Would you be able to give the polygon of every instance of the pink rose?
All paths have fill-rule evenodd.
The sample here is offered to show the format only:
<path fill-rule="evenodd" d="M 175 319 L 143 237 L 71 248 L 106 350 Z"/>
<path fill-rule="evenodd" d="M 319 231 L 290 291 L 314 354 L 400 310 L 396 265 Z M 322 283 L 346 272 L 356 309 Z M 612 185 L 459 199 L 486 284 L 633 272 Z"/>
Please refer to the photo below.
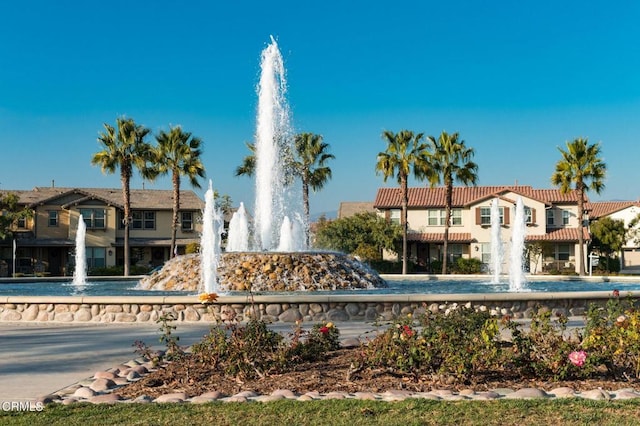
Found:
<path fill-rule="evenodd" d="M 583 366 L 586 360 L 587 355 L 585 351 L 579 350 L 581 351 L 575 351 L 569 354 L 569 359 L 571 363 L 579 367 Z"/>

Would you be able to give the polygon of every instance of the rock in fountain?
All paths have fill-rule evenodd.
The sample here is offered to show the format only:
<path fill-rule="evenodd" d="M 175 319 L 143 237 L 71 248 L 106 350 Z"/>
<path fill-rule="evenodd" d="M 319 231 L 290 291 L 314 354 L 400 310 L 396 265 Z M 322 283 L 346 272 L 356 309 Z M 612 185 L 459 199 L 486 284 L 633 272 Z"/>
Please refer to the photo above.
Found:
<path fill-rule="evenodd" d="M 81 289 L 86 283 L 86 272 L 87 268 L 86 263 L 86 246 L 85 242 L 86 234 L 86 225 L 82 215 L 79 215 L 75 241 L 75 266 L 73 276 L 73 284 Z"/>
<path fill-rule="evenodd" d="M 352 257 L 340 253 L 326 252 L 298 252 L 294 253 L 258 252 L 246 252 L 230 253 L 222 253 L 217 272 L 218 284 L 220 291 L 251 291 L 255 292 L 274 291 L 303 291 L 367 289 L 387 286 L 386 282 L 374 271 Z M 189 254 L 174 258 L 166 263 L 162 270 L 141 279 L 139 286 L 144 289 L 188 291 L 199 291 L 201 262 L 198 254 Z"/>

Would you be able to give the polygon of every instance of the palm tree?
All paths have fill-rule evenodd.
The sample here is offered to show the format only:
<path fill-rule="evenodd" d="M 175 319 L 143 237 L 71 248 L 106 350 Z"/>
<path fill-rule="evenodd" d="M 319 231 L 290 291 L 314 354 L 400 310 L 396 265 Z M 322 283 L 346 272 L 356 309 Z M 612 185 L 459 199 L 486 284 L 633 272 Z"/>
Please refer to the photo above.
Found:
<path fill-rule="evenodd" d="M 443 183 L 445 188 L 445 226 L 443 242 L 443 251 L 442 274 L 446 274 L 448 257 L 448 247 L 449 231 L 451 219 L 453 186 L 456 181 L 466 186 L 470 184 L 475 185 L 478 178 L 477 173 L 478 165 L 471 160 L 475 153 L 473 149 L 465 146 L 464 140 L 459 140 L 459 133 L 448 134 L 444 130 L 437 139 L 432 136 L 427 137 L 433 146 L 433 158 L 432 165 L 434 172 L 430 178 L 431 187 L 437 184 Z"/>
<path fill-rule="evenodd" d="M 332 171 L 326 164 L 330 159 L 334 159 L 335 156 L 326 152 L 330 145 L 323 142 L 323 136 L 311 133 L 302 133 L 295 136 L 295 148 L 297 159 L 294 163 L 295 169 L 300 176 L 302 183 L 302 190 L 305 217 L 307 225 L 309 222 L 310 211 L 309 204 L 309 187 L 315 192 L 322 189 L 332 175 Z M 305 232 L 306 246 L 310 245 L 308 232 Z"/>
<path fill-rule="evenodd" d="M 199 177 L 203 178 L 205 174 L 205 169 L 200 159 L 202 140 L 188 132 L 184 132 L 180 126 L 171 127 L 169 132 L 161 131 L 156 137 L 158 144 L 154 151 L 154 161 L 151 167 L 151 173 L 154 178 L 159 175 L 163 175 L 171 173 L 173 194 L 173 206 L 171 244 L 170 253 L 175 253 L 177 228 L 179 223 L 178 214 L 180 207 L 180 192 L 181 176 L 187 177 L 194 188 L 200 188 Z"/>
<path fill-rule="evenodd" d="M 430 159 L 431 154 L 428 149 L 428 145 L 422 142 L 424 136 L 422 132 L 415 135 L 412 131 L 403 130 L 396 134 L 386 129 L 382 134 L 382 139 L 388 143 L 386 151 L 377 153 L 376 173 L 382 173 L 385 182 L 390 177 L 395 176 L 400 186 L 401 194 L 401 222 L 403 238 L 402 249 L 402 273 L 407 275 L 407 245 L 408 223 L 407 219 L 408 203 L 408 178 L 411 172 L 418 180 L 429 176 L 431 172 Z"/>
<path fill-rule="evenodd" d="M 124 206 L 124 215 L 123 219 L 124 231 L 124 275 L 128 277 L 130 262 L 129 235 L 130 225 L 132 221 L 130 203 L 130 182 L 134 168 L 138 169 L 146 179 L 147 163 L 152 160 L 152 147 L 143 140 L 151 130 L 135 123 L 133 119 L 119 118 L 116 121 L 116 128 L 108 124 L 104 124 L 105 131 L 99 134 L 98 142 L 105 150 L 95 153 L 91 160 L 92 165 L 99 165 L 103 173 L 114 173 L 119 168 L 123 194 Z"/>
<path fill-rule="evenodd" d="M 235 173 L 235 177 L 245 175 L 250 177 L 254 175 L 256 166 L 256 159 L 255 155 L 256 151 L 256 148 L 254 143 L 245 142 L 245 144 L 249 150 L 250 154 L 243 158 L 242 164 L 236 168 Z"/>
<path fill-rule="evenodd" d="M 585 274 L 584 249 L 584 239 L 583 234 L 585 193 L 590 189 L 599 194 L 604 188 L 604 181 L 606 173 L 606 165 L 600 157 L 601 152 L 599 143 L 589 145 L 587 138 L 578 138 L 566 143 L 566 151 L 558 147 L 562 157 L 556 164 L 551 180 L 552 184 L 560 187 L 561 193 L 568 193 L 573 183 L 578 194 L 578 216 L 580 223 L 578 238 L 578 242 L 580 250 L 579 257 L 579 272 L 581 276 Z"/>

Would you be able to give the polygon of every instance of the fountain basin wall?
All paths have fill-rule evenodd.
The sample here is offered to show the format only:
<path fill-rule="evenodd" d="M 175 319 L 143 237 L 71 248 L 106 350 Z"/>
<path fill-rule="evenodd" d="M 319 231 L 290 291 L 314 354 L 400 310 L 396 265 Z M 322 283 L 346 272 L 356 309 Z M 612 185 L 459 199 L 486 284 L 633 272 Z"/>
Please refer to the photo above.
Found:
<path fill-rule="evenodd" d="M 111 323 L 155 323 L 160 316 L 173 313 L 179 322 L 212 322 L 233 320 L 245 321 L 252 315 L 269 322 L 293 323 L 299 320 L 309 322 L 332 321 L 387 321 L 410 313 L 415 315 L 427 311 L 447 310 L 454 303 L 461 305 L 468 304 L 476 309 L 487 310 L 498 316 L 508 315 L 514 318 L 529 318 L 534 310 L 541 307 L 570 316 L 582 316 L 591 304 L 604 306 L 613 295 L 607 291 L 590 292 L 438 294 L 397 294 L 393 295 L 349 294 L 325 295 L 309 293 L 286 295 L 221 296 L 216 303 L 205 305 L 199 303 L 197 296 L 78 296 L 56 297 L 30 296 L 0 296 L 0 322 Z M 619 297 L 637 299 L 636 295 L 621 290 Z"/>

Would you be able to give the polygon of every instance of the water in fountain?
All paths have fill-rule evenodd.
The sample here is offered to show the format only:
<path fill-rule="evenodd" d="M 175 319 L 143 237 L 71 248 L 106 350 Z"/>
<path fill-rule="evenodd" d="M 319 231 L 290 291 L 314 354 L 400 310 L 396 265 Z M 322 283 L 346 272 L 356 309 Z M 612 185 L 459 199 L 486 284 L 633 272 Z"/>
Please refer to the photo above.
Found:
<path fill-rule="evenodd" d="M 498 284 L 500 281 L 500 276 L 502 272 L 502 266 L 504 254 L 501 236 L 500 209 L 498 200 L 497 198 L 492 201 L 491 208 L 491 270 L 493 278 L 491 283 Z"/>
<path fill-rule="evenodd" d="M 75 267 L 73 277 L 73 285 L 77 287 L 82 288 L 86 283 L 86 248 L 85 244 L 86 232 L 86 225 L 82 215 L 79 215 L 75 241 Z"/>
<path fill-rule="evenodd" d="M 221 214 L 215 208 L 214 192 L 212 188 L 212 182 L 209 180 L 209 187 L 205 194 L 205 208 L 203 216 L 203 229 L 201 237 L 201 261 L 202 291 L 209 293 L 213 293 L 218 291 L 217 273 L 218 263 L 220 256 L 220 246 Z"/>
<path fill-rule="evenodd" d="M 249 225 L 244 203 L 241 202 L 237 211 L 233 213 L 232 217 L 229 224 L 226 252 L 242 252 L 248 250 L 249 236 Z"/>
<path fill-rule="evenodd" d="M 292 127 L 290 121 L 290 110 L 285 96 L 287 88 L 283 60 L 276 41 L 271 36 L 271 43 L 263 51 L 261 57 L 261 73 L 258 89 L 258 102 L 257 125 L 255 148 L 255 161 L 256 190 L 254 226 L 255 230 L 254 237 L 256 249 L 262 251 L 275 249 L 280 240 L 279 235 L 285 216 L 297 220 L 305 216 L 296 214 L 302 207 L 301 194 L 294 189 L 291 171 L 285 171 L 286 164 L 295 151 Z M 304 248 L 304 237 L 301 243 L 294 244 Z M 306 228 L 303 223 L 302 229 Z"/>
<path fill-rule="evenodd" d="M 512 232 L 511 241 L 510 266 L 509 287 L 509 291 L 522 291 L 525 280 L 523 265 L 523 261 L 525 250 L 524 244 L 526 233 L 526 221 L 524 205 L 522 198 L 518 197 L 516 204 L 515 215 Z"/>

